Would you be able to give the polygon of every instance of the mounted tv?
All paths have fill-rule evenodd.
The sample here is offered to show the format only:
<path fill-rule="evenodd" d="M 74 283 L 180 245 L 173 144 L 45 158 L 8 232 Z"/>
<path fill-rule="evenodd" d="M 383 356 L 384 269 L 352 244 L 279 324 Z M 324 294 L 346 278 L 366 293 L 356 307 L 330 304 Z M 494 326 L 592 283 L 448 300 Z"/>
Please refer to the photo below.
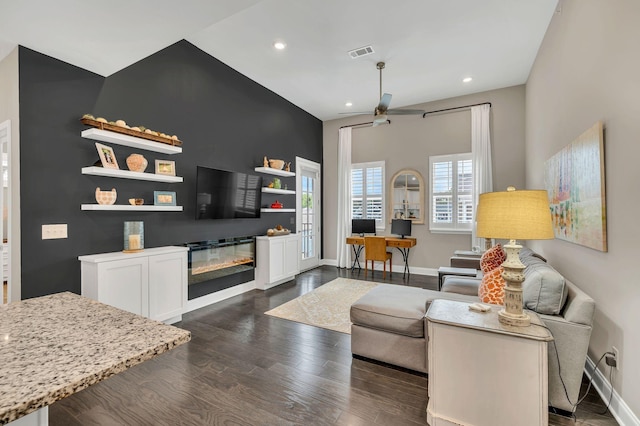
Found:
<path fill-rule="evenodd" d="M 196 193 L 196 219 L 227 219 L 260 218 L 262 177 L 255 175 L 197 166 Z"/>

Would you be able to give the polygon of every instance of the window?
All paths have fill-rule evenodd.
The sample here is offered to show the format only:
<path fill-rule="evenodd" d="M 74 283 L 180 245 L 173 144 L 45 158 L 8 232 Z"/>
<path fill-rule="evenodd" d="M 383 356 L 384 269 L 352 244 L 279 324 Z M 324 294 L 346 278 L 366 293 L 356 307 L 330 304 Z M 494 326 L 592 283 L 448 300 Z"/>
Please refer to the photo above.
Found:
<path fill-rule="evenodd" d="M 431 178 L 430 193 L 430 230 L 436 232 L 471 232 L 474 218 L 473 191 L 473 175 L 471 153 L 458 154 L 429 157 Z"/>
<path fill-rule="evenodd" d="M 385 189 L 384 185 L 385 179 L 385 172 L 384 161 L 380 162 L 375 162 L 352 164 L 351 177 L 351 217 L 354 219 L 376 219 L 376 228 L 385 228 L 384 208 L 385 204 Z"/>

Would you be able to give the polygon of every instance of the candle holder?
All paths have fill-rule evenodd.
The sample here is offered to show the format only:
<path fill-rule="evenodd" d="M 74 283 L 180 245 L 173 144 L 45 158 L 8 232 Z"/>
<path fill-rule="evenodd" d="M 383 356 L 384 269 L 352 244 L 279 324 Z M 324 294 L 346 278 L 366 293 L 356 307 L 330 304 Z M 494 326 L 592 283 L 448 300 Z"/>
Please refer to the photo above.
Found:
<path fill-rule="evenodd" d="M 144 223 L 141 221 L 124 221 L 124 253 L 131 253 L 140 252 L 144 250 Z"/>

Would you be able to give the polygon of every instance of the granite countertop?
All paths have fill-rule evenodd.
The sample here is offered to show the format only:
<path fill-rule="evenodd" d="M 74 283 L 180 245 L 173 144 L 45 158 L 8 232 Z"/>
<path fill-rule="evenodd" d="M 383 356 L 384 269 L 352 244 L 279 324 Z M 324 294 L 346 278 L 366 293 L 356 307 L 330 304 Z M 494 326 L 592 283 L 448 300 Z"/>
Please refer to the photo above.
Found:
<path fill-rule="evenodd" d="M 173 348 L 190 340 L 190 332 L 112 307 L 72 293 L 66 292 L 22 301 L 0 306 L 0 424 L 5 424 L 48 405 Z"/>

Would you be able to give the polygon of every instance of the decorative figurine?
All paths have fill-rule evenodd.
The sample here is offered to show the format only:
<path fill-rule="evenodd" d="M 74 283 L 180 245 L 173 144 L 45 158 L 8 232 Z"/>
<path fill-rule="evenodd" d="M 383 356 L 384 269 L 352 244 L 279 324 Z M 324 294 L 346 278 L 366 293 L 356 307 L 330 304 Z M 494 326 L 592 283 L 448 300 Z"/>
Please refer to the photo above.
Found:
<path fill-rule="evenodd" d="M 266 168 L 270 167 L 269 166 L 269 162 L 266 156 L 264 156 L 263 162 L 263 166 Z"/>
<path fill-rule="evenodd" d="M 290 168 L 291 162 L 288 162 L 285 167 L 285 171 L 290 172 Z"/>

